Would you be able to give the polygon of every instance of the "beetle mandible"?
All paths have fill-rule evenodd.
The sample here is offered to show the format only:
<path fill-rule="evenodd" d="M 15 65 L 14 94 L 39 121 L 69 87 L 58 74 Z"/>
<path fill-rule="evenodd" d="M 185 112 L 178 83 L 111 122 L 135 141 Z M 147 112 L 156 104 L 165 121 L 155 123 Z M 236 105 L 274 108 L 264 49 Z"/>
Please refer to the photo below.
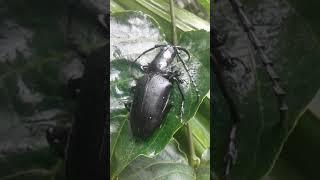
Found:
<path fill-rule="evenodd" d="M 194 87 L 197 94 L 197 103 L 199 99 L 199 91 L 193 79 L 185 62 L 180 56 L 181 51 L 185 52 L 188 56 L 188 61 L 190 58 L 190 53 L 184 48 L 179 46 L 167 45 L 155 45 L 154 47 L 146 50 L 133 61 L 135 64 L 139 58 L 145 54 L 157 48 L 162 48 L 159 52 L 152 61 L 152 62 L 145 66 L 139 65 L 144 73 L 142 77 L 137 80 L 137 85 L 133 88 L 135 89 L 133 101 L 131 105 L 129 118 L 133 135 L 137 137 L 144 138 L 151 136 L 157 127 L 159 127 L 166 114 L 167 114 L 171 107 L 169 101 L 173 83 L 177 84 L 179 92 L 181 96 L 180 113 L 180 119 L 182 119 L 184 108 L 184 102 L 185 98 L 181 86 L 182 80 L 179 76 L 182 74 L 177 70 L 174 71 L 175 66 L 171 65 L 171 64 L 177 56 L 177 60 L 181 62 L 189 77 L 191 82 Z"/>

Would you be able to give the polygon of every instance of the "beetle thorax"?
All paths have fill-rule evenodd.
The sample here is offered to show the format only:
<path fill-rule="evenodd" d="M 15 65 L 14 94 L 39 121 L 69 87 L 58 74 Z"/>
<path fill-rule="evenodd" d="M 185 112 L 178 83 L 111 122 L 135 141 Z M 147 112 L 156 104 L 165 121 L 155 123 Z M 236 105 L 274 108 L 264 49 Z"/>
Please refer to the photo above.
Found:
<path fill-rule="evenodd" d="M 151 63 L 151 68 L 152 66 L 153 71 L 162 72 L 163 72 L 167 71 L 168 67 L 172 62 L 174 59 L 176 55 L 176 51 L 174 47 L 169 45 L 164 47 L 160 51 L 155 58 Z"/>

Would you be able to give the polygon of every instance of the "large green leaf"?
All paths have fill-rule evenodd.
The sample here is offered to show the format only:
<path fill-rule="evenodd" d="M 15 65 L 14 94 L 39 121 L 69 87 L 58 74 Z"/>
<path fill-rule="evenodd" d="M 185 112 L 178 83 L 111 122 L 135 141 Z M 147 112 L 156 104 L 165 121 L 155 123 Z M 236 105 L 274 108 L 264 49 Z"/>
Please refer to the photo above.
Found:
<path fill-rule="evenodd" d="M 318 179 L 319 175 L 318 174 L 318 169 L 314 166 L 314 162 L 318 162 L 320 159 L 318 153 L 320 149 L 320 145 L 319 141 L 320 135 L 319 131 L 320 125 L 319 119 L 309 110 L 306 110 L 300 118 L 298 123 L 293 132 L 290 136 L 282 152 L 280 157 L 285 160 L 286 160 L 288 164 L 303 176 L 307 179 Z"/>
<path fill-rule="evenodd" d="M 130 165 L 119 175 L 119 180 L 125 180 L 144 179 L 149 180 L 156 179 L 171 180 L 169 179 L 176 180 L 180 179 L 183 180 L 193 179 L 202 180 L 206 180 L 210 179 L 210 150 L 206 149 L 201 156 L 201 163 L 198 167 L 194 169 L 188 165 L 188 161 L 185 154 L 181 151 L 180 146 L 173 138 L 167 146 L 154 158 L 149 158 L 144 156 L 140 156 L 130 163 Z"/>
<path fill-rule="evenodd" d="M 144 156 L 141 156 L 134 160 L 119 176 L 119 180 L 137 180 L 135 179 L 144 180 L 160 179 L 167 180 L 190 180 L 195 179 L 195 174 L 193 169 L 188 165 L 188 161 L 184 153 L 179 152 L 179 147 L 176 141 L 172 140 L 157 156 L 153 158 L 149 158 Z"/>
<path fill-rule="evenodd" d="M 205 9 L 207 14 L 210 15 L 210 0 L 198 0 L 198 3 L 202 5 L 201 6 Z"/>
<path fill-rule="evenodd" d="M 319 131 L 320 125 L 319 117 L 320 107 L 320 91 L 318 91 L 314 98 L 306 108 L 299 118 L 299 121 L 295 129 L 290 135 L 282 151 L 280 156 L 270 174 L 266 178 L 273 180 L 281 179 L 285 180 L 290 179 L 318 179 L 318 171 L 317 166 L 314 166 L 314 162 L 318 162 L 320 159 L 318 153 L 320 149 L 320 145 L 319 141 L 320 135 Z"/>
<path fill-rule="evenodd" d="M 273 168 L 272 172 L 266 176 L 260 179 L 263 180 L 302 180 L 311 179 L 301 173 L 300 169 L 298 169 L 293 165 L 285 159 L 279 158 L 277 161 L 277 162 Z M 316 177 L 315 179 L 317 179 Z"/>
<path fill-rule="evenodd" d="M 267 54 L 275 64 L 276 71 L 279 72 L 283 85 L 289 94 L 287 96 L 289 108 L 290 131 L 288 133 L 281 127 L 277 103 L 277 100 L 274 95 L 270 81 L 266 76 L 265 70 L 261 67 L 258 58 L 255 62 L 257 63 L 257 75 L 255 78 L 254 71 L 248 76 L 241 76 L 242 74 L 234 73 L 238 77 L 246 77 L 236 79 L 237 84 L 235 94 L 239 96 L 239 104 L 241 116 L 241 121 L 237 137 L 238 149 L 238 157 L 237 162 L 232 172 L 235 179 L 254 180 L 258 179 L 270 171 L 277 159 L 288 136 L 296 124 L 300 113 L 306 106 L 320 87 L 319 81 L 314 78 L 319 77 L 320 69 L 314 67 L 320 67 L 320 60 L 319 45 L 312 31 L 306 23 L 289 4 L 281 0 L 266 0 L 262 2 L 257 0 L 251 0 L 249 1 L 243 1 L 250 18 L 255 24 L 260 25 L 256 29 L 258 35 L 266 46 Z M 241 27 L 231 11 L 230 4 L 221 1 L 217 6 L 217 16 L 216 21 L 220 29 L 230 33 L 228 48 L 233 51 L 235 56 L 240 56 L 249 66 L 252 62 L 254 51 L 251 49 L 247 49 L 250 45 L 243 32 Z M 214 145 L 215 152 L 214 156 L 215 170 L 221 174 L 223 173 L 223 159 L 225 154 L 228 141 L 228 135 L 230 124 L 228 117 L 223 114 L 227 109 L 223 110 L 223 103 L 219 103 L 216 107 L 215 121 L 212 127 L 215 134 Z M 223 17 L 233 17 L 227 20 Z M 219 98 L 217 102 L 223 102 Z"/>
<path fill-rule="evenodd" d="M 151 16 L 156 19 L 161 26 L 163 30 L 166 35 L 166 39 L 171 39 L 171 19 L 170 14 L 169 1 L 143 0 L 112 0 L 111 3 L 112 4 L 116 3 L 122 8 L 126 10 L 137 10 L 147 14 Z M 210 28 L 210 24 L 206 21 L 191 13 L 183 9 L 175 7 L 176 20 L 176 24 L 178 36 L 182 32 L 194 30 L 198 30 L 203 29 L 209 32 Z M 118 8 L 114 8 L 114 6 L 111 6 L 111 12 L 118 11 Z"/>
<path fill-rule="evenodd" d="M 150 17 L 140 12 L 127 11 L 127 12 L 115 13 L 111 15 L 110 22 L 111 72 L 110 79 L 111 123 L 110 121 L 111 144 L 110 148 L 111 172 L 113 178 L 117 176 L 130 162 L 140 155 L 152 157 L 161 151 L 171 139 L 173 135 L 179 128 L 183 126 L 179 118 L 180 103 L 181 99 L 177 87 L 174 85 L 172 96 L 170 100 L 173 106 L 159 129 L 149 138 L 143 141 L 137 141 L 131 136 L 128 120 L 128 112 L 123 103 L 130 101 L 133 94 L 129 90 L 134 84 L 134 78 L 138 78 L 142 75 L 131 62 L 141 53 L 157 44 L 163 44 L 165 38 L 156 22 Z M 202 100 L 209 90 L 209 33 L 201 30 L 182 33 L 179 40 L 179 45 L 186 48 L 190 51 L 191 57 L 187 64 L 198 88 L 200 92 L 200 101 L 197 102 L 196 94 L 185 71 L 180 63 L 175 62 L 174 66 L 184 74 L 180 77 L 186 81 L 182 85 L 186 100 L 183 118 L 185 122 L 191 118 L 196 112 Z M 141 58 L 139 64 L 146 65 L 155 56 L 156 50 Z"/>
<path fill-rule="evenodd" d="M 191 128 L 194 148 L 195 148 L 195 152 L 198 157 L 201 157 L 205 150 L 210 148 L 210 101 L 211 100 L 206 97 L 201 104 L 196 114 L 192 117 L 188 123 Z M 186 139 L 186 134 L 188 134 L 187 129 L 185 128 L 181 128 L 174 136 L 178 141 L 182 149 L 188 152 L 189 144 L 187 137 Z"/>

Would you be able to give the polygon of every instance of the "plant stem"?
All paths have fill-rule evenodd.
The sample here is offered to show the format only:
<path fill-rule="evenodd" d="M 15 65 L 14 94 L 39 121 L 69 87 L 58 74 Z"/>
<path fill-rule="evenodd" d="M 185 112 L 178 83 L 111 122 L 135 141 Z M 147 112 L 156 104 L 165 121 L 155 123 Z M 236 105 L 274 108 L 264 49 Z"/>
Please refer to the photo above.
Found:
<path fill-rule="evenodd" d="M 197 157 L 195 153 L 193 141 L 192 136 L 193 138 L 191 128 L 188 122 L 185 125 L 185 126 L 187 130 L 187 134 L 189 150 L 188 157 L 189 155 L 188 161 L 189 159 L 189 164 L 193 167 L 195 167 L 199 165 L 200 161 L 198 157 Z M 174 4 L 173 0 L 169 0 L 170 2 L 170 12 L 171 16 L 172 32 L 172 43 L 174 46 L 177 45 L 176 25 L 175 16 L 174 8 Z"/>
<path fill-rule="evenodd" d="M 175 13 L 174 8 L 174 4 L 173 0 L 170 0 L 170 10 L 171 16 L 172 32 L 172 43 L 173 45 L 177 45 L 177 41 L 176 30 Z"/>
<path fill-rule="evenodd" d="M 185 126 L 187 130 L 187 134 L 189 150 L 189 156 L 188 161 L 189 159 L 189 164 L 193 167 L 197 167 L 200 163 L 200 159 L 196 156 L 193 141 L 192 131 L 189 123 L 186 123 Z"/>

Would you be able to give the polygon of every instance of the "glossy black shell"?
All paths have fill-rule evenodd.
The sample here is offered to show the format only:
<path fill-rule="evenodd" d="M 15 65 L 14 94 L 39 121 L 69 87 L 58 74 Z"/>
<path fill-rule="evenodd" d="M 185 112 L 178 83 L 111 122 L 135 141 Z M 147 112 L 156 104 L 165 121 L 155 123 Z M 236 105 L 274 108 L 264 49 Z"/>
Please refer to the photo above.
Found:
<path fill-rule="evenodd" d="M 172 83 L 167 79 L 158 73 L 151 73 L 145 75 L 138 80 L 130 113 L 130 118 L 129 116 L 132 132 L 134 136 L 142 138 L 146 138 L 150 136 L 155 130 L 155 129 L 159 127 L 164 117 L 167 112 L 167 107 L 170 95 L 170 91 L 172 87 Z"/>
<path fill-rule="evenodd" d="M 169 45 L 162 47 L 161 51 L 160 51 L 152 62 L 151 61 L 150 67 L 152 71 L 157 72 L 164 72 L 168 71 L 168 65 L 171 64 L 175 57 L 177 52 L 176 51 L 173 46 Z"/>

